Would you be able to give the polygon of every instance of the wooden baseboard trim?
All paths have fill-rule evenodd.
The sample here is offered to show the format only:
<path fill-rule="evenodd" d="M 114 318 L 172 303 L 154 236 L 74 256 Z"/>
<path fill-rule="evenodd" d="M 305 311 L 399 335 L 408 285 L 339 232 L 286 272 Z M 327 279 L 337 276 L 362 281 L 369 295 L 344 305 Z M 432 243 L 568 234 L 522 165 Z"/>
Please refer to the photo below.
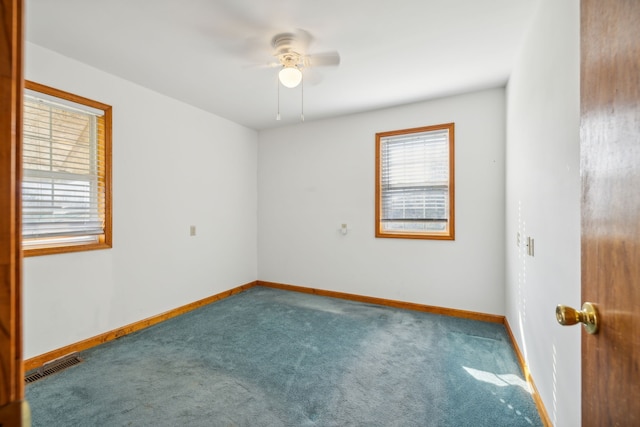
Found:
<path fill-rule="evenodd" d="M 541 419 L 545 427 L 553 427 L 550 418 L 538 391 L 532 376 L 531 375 L 525 360 L 506 317 L 504 320 L 504 325 L 510 338 L 513 347 L 526 380 L 530 387 L 532 395 L 534 401 Z"/>
<path fill-rule="evenodd" d="M 43 354 L 23 361 L 25 372 L 42 366 L 46 363 L 57 359 L 70 353 L 82 351 L 146 328 L 172 318 L 217 301 L 245 291 L 257 285 L 255 281 L 234 288 L 230 290 L 202 299 L 155 316 L 150 317 L 142 320 L 122 327 L 49 352 Z"/>
<path fill-rule="evenodd" d="M 504 316 L 454 309 L 420 304 L 360 295 L 319 289 L 305 287 L 279 283 L 263 281 L 258 280 L 256 285 L 260 286 L 311 294 L 348 300 L 410 310 L 430 313 L 463 318 L 482 321 L 503 324 L 505 319 Z"/>

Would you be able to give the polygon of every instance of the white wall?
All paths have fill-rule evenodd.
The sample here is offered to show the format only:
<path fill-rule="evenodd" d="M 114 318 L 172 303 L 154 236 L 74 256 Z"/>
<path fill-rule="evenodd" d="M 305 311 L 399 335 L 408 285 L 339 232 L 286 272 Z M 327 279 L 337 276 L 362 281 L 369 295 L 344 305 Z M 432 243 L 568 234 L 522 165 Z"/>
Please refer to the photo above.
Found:
<path fill-rule="evenodd" d="M 580 327 L 562 328 L 556 323 L 554 311 L 558 303 L 580 307 L 580 187 L 579 164 L 579 0 L 542 0 L 515 66 L 507 89 L 506 261 L 506 308 L 508 320 L 526 360 L 551 419 L 557 426 L 580 426 Z M 535 257 L 525 256 L 524 246 L 516 247 L 516 235 L 518 231 L 524 236 L 532 236 L 535 240 Z"/>
<path fill-rule="evenodd" d="M 113 249 L 27 258 L 24 262 L 24 315 L 25 359 L 160 313 L 255 280 L 257 276 L 257 182 L 257 132 L 241 126 L 34 45 L 26 44 L 25 78 L 106 103 L 113 107 Z M 197 225 L 197 236 L 189 237 L 189 225 Z"/>
<path fill-rule="evenodd" d="M 373 112 L 261 131 L 259 135 L 258 233 L 259 275 L 262 280 L 494 314 L 504 314 L 504 171 L 505 125 L 504 88 L 490 90 Z M 375 133 L 455 121 L 455 153 L 456 241 L 449 241 L 374 238 L 375 148 Z M 337 232 L 342 223 L 347 223 L 350 230 L 346 237 Z"/>

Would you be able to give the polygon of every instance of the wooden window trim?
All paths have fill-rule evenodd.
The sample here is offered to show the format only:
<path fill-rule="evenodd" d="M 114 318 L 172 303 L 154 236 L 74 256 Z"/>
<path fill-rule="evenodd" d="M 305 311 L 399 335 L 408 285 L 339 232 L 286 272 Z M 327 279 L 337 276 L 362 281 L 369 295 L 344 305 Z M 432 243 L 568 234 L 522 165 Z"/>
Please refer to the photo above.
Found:
<path fill-rule="evenodd" d="M 44 246 L 35 248 L 24 248 L 23 253 L 24 257 L 66 253 L 104 249 L 108 249 L 112 247 L 112 107 L 109 105 L 31 81 L 25 80 L 24 88 L 73 102 L 104 111 L 105 130 L 104 145 L 105 192 L 104 233 L 98 236 L 98 242 L 61 245 Z"/>
<path fill-rule="evenodd" d="M 375 237 L 380 238 L 424 239 L 429 240 L 455 240 L 455 140 L 454 123 L 447 123 L 422 127 L 398 130 L 376 133 L 376 164 L 375 205 Z M 386 137 L 439 130 L 448 129 L 449 134 L 449 211 L 448 226 L 446 232 L 410 232 L 386 231 L 382 229 L 382 191 L 381 187 L 382 171 L 381 146 L 381 140 Z"/>

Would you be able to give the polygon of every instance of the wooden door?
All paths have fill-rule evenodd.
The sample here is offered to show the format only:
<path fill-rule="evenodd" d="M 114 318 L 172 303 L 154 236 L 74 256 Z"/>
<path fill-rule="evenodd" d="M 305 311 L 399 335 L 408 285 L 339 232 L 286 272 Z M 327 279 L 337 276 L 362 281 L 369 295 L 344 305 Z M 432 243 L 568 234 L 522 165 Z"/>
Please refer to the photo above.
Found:
<path fill-rule="evenodd" d="M 582 299 L 596 304 L 601 324 L 597 335 L 582 333 L 582 426 L 640 426 L 640 0 L 583 0 L 581 4 L 581 124 L 582 226 L 581 249 Z"/>
<path fill-rule="evenodd" d="M 21 282 L 20 203 L 20 180 L 22 115 L 22 81 L 23 29 L 22 20 L 23 0 L 0 0 L 0 426 L 21 426 L 29 424 L 27 407 L 24 401 L 24 376 L 22 364 Z"/>

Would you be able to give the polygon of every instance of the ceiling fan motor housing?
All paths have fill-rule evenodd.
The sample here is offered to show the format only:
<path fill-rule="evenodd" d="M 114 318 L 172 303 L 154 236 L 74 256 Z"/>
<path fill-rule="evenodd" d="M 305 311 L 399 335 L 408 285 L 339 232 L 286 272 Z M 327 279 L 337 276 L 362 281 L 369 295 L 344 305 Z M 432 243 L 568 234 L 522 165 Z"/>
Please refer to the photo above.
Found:
<path fill-rule="evenodd" d="M 302 66 L 302 54 L 294 50 L 297 41 L 296 36 L 292 33 L 282 33 L 273 37 L 271 45 L 275 48 L 275 55 L 284 67 L 297 67 L 298 65 Z"/>

